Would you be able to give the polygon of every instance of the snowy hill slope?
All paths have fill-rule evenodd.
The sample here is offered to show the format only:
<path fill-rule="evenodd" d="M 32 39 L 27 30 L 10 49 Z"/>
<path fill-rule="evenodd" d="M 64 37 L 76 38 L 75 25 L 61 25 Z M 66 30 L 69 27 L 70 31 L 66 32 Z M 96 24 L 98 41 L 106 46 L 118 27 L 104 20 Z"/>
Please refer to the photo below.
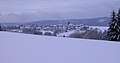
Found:
<path fill-rule="evenodd" d="M 0 32 L 0 63 L 120 63 L 120 43 L 116 42 L 102 41 L 93 40 L 75 39 L 65 38 L 55 37 L 39 36 L 23 34 L 14 33 L 6 32 Z"/>

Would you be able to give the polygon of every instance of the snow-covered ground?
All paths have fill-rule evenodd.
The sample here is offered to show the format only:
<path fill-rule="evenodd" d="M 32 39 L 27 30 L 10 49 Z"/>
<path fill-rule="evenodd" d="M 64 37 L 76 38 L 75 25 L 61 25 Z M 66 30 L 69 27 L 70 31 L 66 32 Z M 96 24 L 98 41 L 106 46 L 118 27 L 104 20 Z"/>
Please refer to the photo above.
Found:
<path fill-rule="evenodd" d="M 97 28 L 103 32 L 103 31 L 108 30 L 109 27 L 105 26 L 89 26 L 89 27 L 94 29 Z"/>
<path fill-rule="evenodd" d="M 58 34 L 57 36 L 60 37 L 67 36 L 67 37 L 71 34 L 75 32 L 74 30 L 72 31 L 70 31 Z"/>
<path fill-rule="evenodd" d="M 109 29 L 108 28 L 107 26 L 89 26 L 90 28 L 94 29 L 98 28 L 96 29 L 100 29 L 98 30 L 104 32 L 104 31 Z M 60 37 L 66 36 L 67 37 L 77 31 L 75 30 L 71 31 L 70 31 L 58 34 L 57 36 Z M 78 31 L 82 33 L 86 31 Z"/>
<path fill-rule="evenodd" d="M 120 63 L 120 44 L 119 42 L 115 42 L 94 40 L 76 39 L 71 38 L 55 37 L 45 36 L 31 35 L 15 33 L 5 32 L 0 32 L 0 63 Z"/>
<path fill-rule="evenodd" d="M 71 30 L 73 31 L 64 32 L 57 35 L 59 37 L 64 37 L 62 36 L 68 37 L 72 34 L 77 32 L 82 33 L 86 32 L 85 31 L 81 31 Z"/>

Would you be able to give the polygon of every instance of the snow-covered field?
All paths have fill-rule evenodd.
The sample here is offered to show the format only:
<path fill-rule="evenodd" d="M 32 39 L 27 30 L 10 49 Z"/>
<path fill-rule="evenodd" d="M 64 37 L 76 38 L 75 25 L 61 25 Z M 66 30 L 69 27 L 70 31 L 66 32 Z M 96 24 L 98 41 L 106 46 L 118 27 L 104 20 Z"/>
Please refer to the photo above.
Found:
<path fill-rule="evenodd" d="M 74 30 L 72 31 L 66 32 L 58 34 L 57 36 L 60 37 L 67 36 L 67 37 L 71 34 L 75 32 Z"/>
<path fill-rule="evenodd" d="M 0 32 L 0 63 L 120 63 L 120 43 L 118 42 L 103 41 L 93 40 L 77 39 L 69 38 L 57 37 L 41 36 L 31 35 L 15 33 L 5 32 Z"/>
<path fill-rule="evenodd" d="M 105 26 L 89 26 L 90 28 L 95 29 L 97 28 L 98 30 L 103 32 L 107 30 L 108 30 L 109 27 Z M 73 33 L 75 33 L 77 31 L 75 30 L 71 31 L 70 31 L 58 34 L 57 36 L 60 37 L 66 36 L 67 37 Z M 78 31 L 82 33 L 86 31 Z M 43 31 L 43 33 L 44 33 L 44 32 Z"/>
<path fill-rule="evenodd" d="M 106 30 L 108 30 L 109 27 L 105 26 L 88 26 L 91 28 L 95 29 L 96 28 L 102 31 L 102 32 Z"/>

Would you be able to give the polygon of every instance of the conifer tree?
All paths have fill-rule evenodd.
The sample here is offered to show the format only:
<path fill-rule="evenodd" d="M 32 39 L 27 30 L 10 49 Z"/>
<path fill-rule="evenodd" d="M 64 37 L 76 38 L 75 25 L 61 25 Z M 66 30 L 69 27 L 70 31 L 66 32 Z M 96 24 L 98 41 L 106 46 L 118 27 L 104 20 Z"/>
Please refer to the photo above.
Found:
<path fill-rule="evenodd" d="M 0 31 L 2 31 L 1 24 L 0 25 Z"/>
<path fill-rule="evenodd" d="M 107 37 L 108 35 L 109 40 L 114 41 L 120 41 L 120 9 L 117 14 L 115 13 L 117 12 L 113 11 L 111 17 L 111 22 L 109 23 L 109 27 Z"/>
<path fill-rule="evenodd" d="M 116 17 L 117 19 L 117 30 L 118 32 L 117 37 L 117 41 L 120 41 L 120 7 L 119 9 Z"/>

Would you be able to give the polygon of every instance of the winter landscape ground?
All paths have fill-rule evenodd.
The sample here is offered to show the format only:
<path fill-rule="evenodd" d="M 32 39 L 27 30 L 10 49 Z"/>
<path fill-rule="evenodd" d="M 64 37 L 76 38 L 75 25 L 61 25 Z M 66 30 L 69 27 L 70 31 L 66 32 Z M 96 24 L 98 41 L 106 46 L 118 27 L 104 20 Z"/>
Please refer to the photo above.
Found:
<path fill-rule="evenodd" d="M 23 34 L 7 32 L 0 32 L 0 63 L 120 63 L 120 44 L 119 42 L 115 42 L 99 40 L 95 40 L 79 39 L 67 38 L 59 37 L 41 36 L 35 35 Z"/>

